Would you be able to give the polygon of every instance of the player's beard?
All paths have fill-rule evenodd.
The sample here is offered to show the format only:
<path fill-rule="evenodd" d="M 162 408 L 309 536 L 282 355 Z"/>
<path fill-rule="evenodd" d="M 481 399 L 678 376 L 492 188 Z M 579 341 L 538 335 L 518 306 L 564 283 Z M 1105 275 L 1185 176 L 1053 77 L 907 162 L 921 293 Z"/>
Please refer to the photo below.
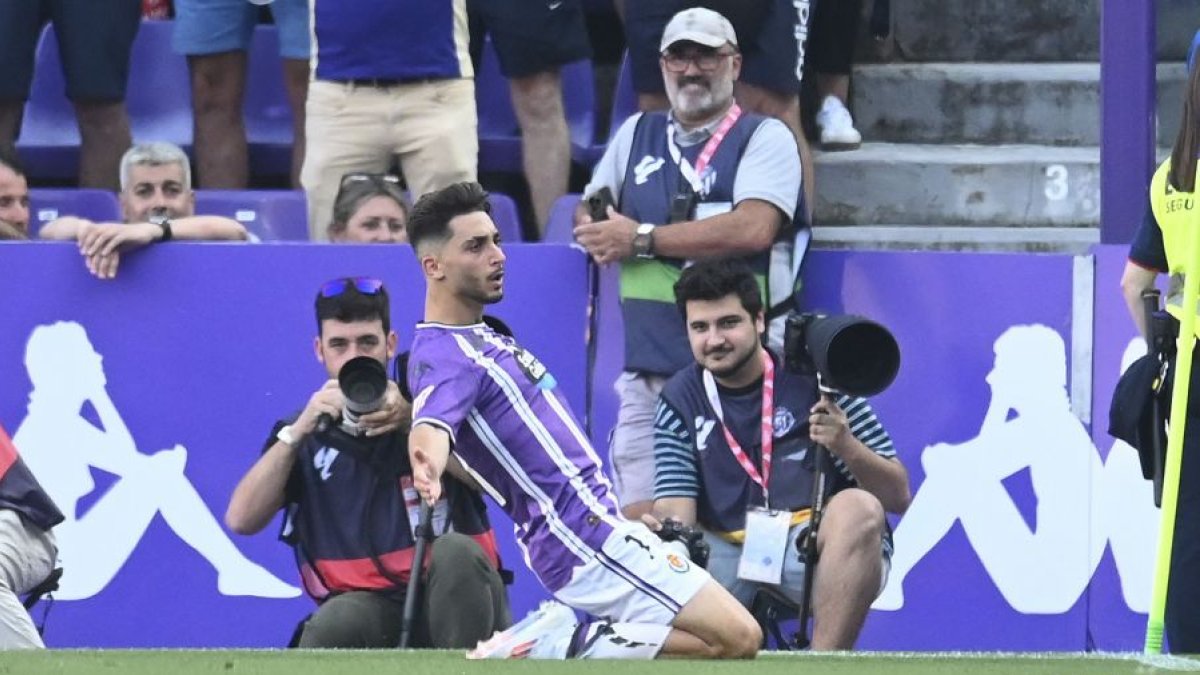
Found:
<path fill-rule="evenodd" d="M 480 305 L 488 305 L 497 303 L 502 300 L 504 295 L 503 278 L 500 279 L 500 284 L 498 289 L 493 289 L 493 282 L 490 274 L 471 286 L 465 294 L 469 299 Z"/>

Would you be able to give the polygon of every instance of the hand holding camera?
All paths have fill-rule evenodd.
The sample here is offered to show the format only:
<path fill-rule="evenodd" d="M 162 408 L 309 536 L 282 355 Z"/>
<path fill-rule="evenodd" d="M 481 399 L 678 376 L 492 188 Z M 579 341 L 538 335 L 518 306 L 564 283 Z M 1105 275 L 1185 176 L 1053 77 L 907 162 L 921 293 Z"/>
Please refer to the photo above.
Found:
<path fill-rule="evenodd" d="M 709 544 L 704 540 L 702 532 L 695 528 L 683 525 L 680 521 L 670 518 L 665 518 L 659 524 L 658 529 L 654 531 L 664 543 L 682 546 L 682 550 L 692 562 L 703 568 L 707 566 L 710 552 Z"/>
<path fill-rule="evenodd" d="M 296 421 L 292 425 L 292 430 L 298 439 L 312 434 L 317 431 L 319 421 L 326 416 L 330 419 L 337 419 L 341 417 L 344 397 L 339 386 L 338 380 L 330 379 L 311 396 L 308 403 Z"/>
<path fill-rule="evenodd" d="M 827 448 L 836 456 L 841 456 L 847 440 L 853 437 L 848 426 L 848 421 L 845 413 L 828 394 L 822 394 L 821 398 L 810 410 L 809 422 L 811 440 Z"/>
<path fill-rule="evenodd" d="M 358 420 L 358 424 L 364 435 L 370 437 L 379 436 L 396 431 L 406 431 L 411 423 L 412 413 L 412 404 L 403 397 L 397 384 L 393 381 L 388 381 L 383 401 L 378 410 L 361 415 Z"/>
<path fill-rule="evenodd" d="M 588 215 L 592 222 L 598 222 L 610 219 L 607 208 L 611 207 L 615 208 L 615 201 L 611 191 L 608 187 L 604 187 L 586 198 L 587 211 Z"/>
<path fill-rule="evenodd" d="M 598 264 L 605 265 L 630 257 L 634 252 L 633 246 L 639 224 L 615 210 L 611 191 L 605 188 L 585 199 L 589 222 L 581 222 L 574 228 L 574 235 L 577 242 L 582 245 Z"/>

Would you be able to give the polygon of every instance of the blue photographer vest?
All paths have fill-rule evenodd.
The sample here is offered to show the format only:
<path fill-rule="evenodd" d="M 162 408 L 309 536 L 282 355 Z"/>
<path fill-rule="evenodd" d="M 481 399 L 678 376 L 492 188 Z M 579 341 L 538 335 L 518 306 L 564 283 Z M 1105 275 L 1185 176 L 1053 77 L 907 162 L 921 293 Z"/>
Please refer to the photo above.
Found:
<path fill-rule="evenodd" d="M 37 481 L 29 469 L 19 456 L 14 445 L 4 429 L 0 426 L 0 508 L 16 511 L 31 523 L 46 531 L 65 520 L 63 515 Z"/>
<path fill-rule="evenodd" d="M 701 367 L 694 363 L 668 380 L 661 396 L 688 428 L 698 466 L 701 498 L 697 500 L 697 520 L 706 529 L 721 533 L 733 533 L 743 530 L 748 506 L 764 506 L 762 488 L 752 480 L 734 457 L 714 412 L 705 395 Z M 797 512 L 810 508 L 814 477 L 812 442 L 809 437 L 809 411 L 819 398 L 815 379 L 784 368 L 779 358 L 772 354 L 775 361 L 774 444 L 769 490 L 771 509 Z M 739 391 L 718 388 L 726 424 L 754 466 L 761 470 L 762 450 L 760 421 L 762 397 L 761 380 L 751 386 Z M 853 484 L 826 459 L 827 496 Z"/>
<path fill-rule="evenodd" d="M 409 504 L 403 487 L 412 485 L 405 434 L 395 433 L 379 437 L 370 447 L 369 459 L 327 447 L 310 435 L 299 448 L 286 489 L 285 514 L 281 539 L 293 547 L 306 591 L 318 601 L 332 594 L 354 590 L 402 591 L 413 565 L 414 543 L 408 508 L 416 506 L 416 495 L 409 490 Z M 449 529 L 472 537 L 482 548 L 495 567 L 499 567 L 496 543 L 481 496 L 448 475 L 444 481 Z M 275 433 L 286 424 L 282 421 L 275 426 Z M 265 447 L 275 443 L 274 432 Z"/>
<path fill-rule="evenodd" d="M 628 258 L 621 263 L 620 287 L 625 333 L 625 370 L 669 376 L 693 361 L 684 324 L 675 304 L 673 289 L 686 260 L 656 257 L 652 259 Z M 679 191 L 691 189 L 670 154 L 667 142 L 668 115 L 664 112 L 644 113 L 637 123 L 618 204 L 618 211 L 638 222 L 667 226 L 672 199 Z M 739 162 L 755 130 L 766 118 L 746 111 L 731 128 L 701 177 L 709 191 L 697 198 L 698 203 L 732 203 L 734 185 Z M 764 289 L 771 254 L 769 249 L 745 258 Z M 705 145 L 701 143 L 681 149 L 683 157 L 694 163 Z M 778 238 L 790 237 L 786 223 Z"/>

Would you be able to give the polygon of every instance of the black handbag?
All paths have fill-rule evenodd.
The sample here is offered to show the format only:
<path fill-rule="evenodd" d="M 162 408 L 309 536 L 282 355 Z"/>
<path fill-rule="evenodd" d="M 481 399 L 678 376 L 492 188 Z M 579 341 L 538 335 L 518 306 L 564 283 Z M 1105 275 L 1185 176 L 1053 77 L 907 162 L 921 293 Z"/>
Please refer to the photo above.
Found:
<path fill-rule="evenodd" d="M 1170 408 L 1170 389 L 1165 382 L 1159 381 L 1167 376 L 1162 360 L 1155 354 L 1147 354 L 1131 364 L 1121 376 L 1115 388 L 1110 406 L 1108 433 L 1113 437 L 1124 441 L 1137 450 L 1144 479 L 1153 479 L 1156 474 L 1156 466 L 1162 466 L 1166 445 L 1166 423 Z"/>

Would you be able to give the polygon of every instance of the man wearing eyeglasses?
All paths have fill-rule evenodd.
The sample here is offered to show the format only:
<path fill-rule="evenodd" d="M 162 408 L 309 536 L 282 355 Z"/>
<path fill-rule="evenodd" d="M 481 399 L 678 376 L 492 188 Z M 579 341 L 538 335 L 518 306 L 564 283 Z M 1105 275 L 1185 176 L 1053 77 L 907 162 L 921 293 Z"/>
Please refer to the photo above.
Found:
<path fill-rule="evenodd" d="M 321 606 L 300 626 L 295 644 L 303 648 L 386 648 L 398 646 L 407 580 L 412 570 L 418 500 L 409 466 L 406 434 L 412 411 L 394 380 L 389 382 L 381 409 L 357 417 L 357 428 L 363 433 L 331 432 L 328 427 L 341 424 L 346 403 L 336 377 L 346 363 L 359 356 L 377 360 L 383 367 L 395 355 L 397 336 L 390 328 L 389 300 L 381 280 L 364 277 L 334 279 L 322 286 L 315 300 L 318 334 L 313 347 L 328 376 L 300 413 L 275 424 L 260 457 L 234 490 L 226 515 L 227 526 L 241 534 L 258 534 L 281 508 L 286 511 L 281 538 L 295 549 L 304 587 Z M 462 483 L 447 479 L 445 497 L 435 504 L 433 522 L 438 537 L 432 544 L 412 646 L 448 648 L 469 646 L 510 623 L 507 599 L 500 576 L 495 540 L 480 496 Z"/>
<path fill-rule="evenodd" d="M 196 214 L 189 159 L 181 148 L 170 143 L 156 142 L 132 146 L 122 157 L 120 167 L 122 223 L 99 223 L 73 216 L 64 216 L 44 225 L 39 232 L 41 239 L 76 240 L 89 272 L 101 279 L 115 278 L 122 254 L 149 244 L 174 240 L 241 241 L 248 238 L 247 230 L 235 220 L 221 216 Z"/>
<path fill-rule="evenodd" d="M 610 451 L 618 498 L 627 517 L 636 518 L 649 511 L 654 495 L 653 425 L 656 400 L 667 378 L 692 362 L 687 338 L 673 303 L 672 288 L 687 260 L 726 257 L 745 258 L 766 291 L 767 307 L 778 307 L 794 290 L 790 245 L 801 188 L 801 169 L 795 138 L 781 121 L 741 110 L 732 94 L 743 63 L 733 26 L 721 15 L 708 9 L 695 8 L 677 13 L 666 26 L 661 43 L 660 66 L 671 110 L 634 115 L 622 125 L 601 159 L 584 194 L 592 196 L 607 188 L 616 200 L 604 219 L 594 222 L 582 204 L 576 213 L 575 236 L 597 263 L 621 265 L 621 293 L 626 340 L 625 371 L 615 384 L 621 402 Z"/>

